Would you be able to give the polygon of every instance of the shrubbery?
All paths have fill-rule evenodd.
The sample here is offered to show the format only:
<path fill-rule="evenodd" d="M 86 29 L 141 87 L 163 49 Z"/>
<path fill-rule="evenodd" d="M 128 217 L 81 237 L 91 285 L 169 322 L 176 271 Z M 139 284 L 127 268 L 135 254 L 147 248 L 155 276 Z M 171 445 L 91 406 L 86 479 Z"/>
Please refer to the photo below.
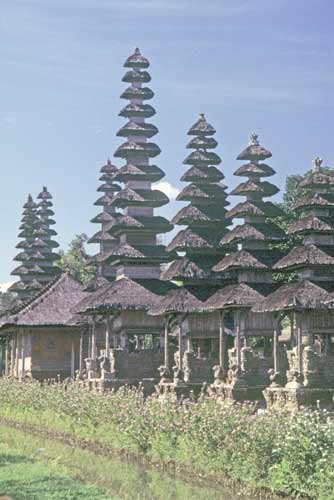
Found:
<path fill-rule="evenodd" d="M 41 385 L 35 381 L 23 383 L 3 378 L 0 383 L 0 415 L 22 422 L 36 423 L 42 426 L 101 442 L 113 448 L 124 449 L 166 462 L 173 461 L 203 472 L 222 473 L 258 486 L 266 486 L 305 498 L 334 499 L 334 418 L 324 411 L 302 411 L 296 414 L 274 413 L 267 412 L 257 415 L 252 404 L 237 405 L 223 404 L 215 399 L 203 396 L 197 401 L 184 400 L 178 403 L 172 400 L 158 401 L 155 396 L 144 399 L 140 390 L 125 388 L 107 395 L 93 394 L 79 388 L 76 383 Z"/>

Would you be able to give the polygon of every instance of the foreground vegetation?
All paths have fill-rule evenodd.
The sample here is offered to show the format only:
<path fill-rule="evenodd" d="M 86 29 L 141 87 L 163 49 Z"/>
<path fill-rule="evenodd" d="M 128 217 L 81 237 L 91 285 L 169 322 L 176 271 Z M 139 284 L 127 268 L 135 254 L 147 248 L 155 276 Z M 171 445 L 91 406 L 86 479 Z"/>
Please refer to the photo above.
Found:
<path fill-rule="evenodd" d="M 41 386 L 36 382 L 21 383 L 3 379 L 0 383 L 0 415 L 22 423 L 36 424 L 43 427 L 100 443 L 111 448 L 144 455 L 150 459 L 174 463 L 182 468 L 217 476 L 225 474 L 257 486 L 265 486 L 304 498 L 334 499 L 334 420 L 325 412 L 304 411 L 294 415 L 265 413 L 257 416 L 252 405 L 223 405 L 214 399 L 202 397 L 196 402 L 188 401 L 177 403 L 170 401 L 160 402 L 154 397 L 144 400 L 140 391 L 126 388 L 106 396 L 92 394 L 82 390 L 75 384 L 54 384 Z"/>
<path fill-rule="evenodd" d="M 111 500 L 111 497 L 102 493 L 94 486 L 89 486 L 78 480 L 73 479 L 67 472 L 60 467 L 58 461 L 52 461 L 48 460 L 48 463 L 44 463 L 40 456 L 43 452 L 43 448 L 38 448 L 33 441 L 23 434 L 0 427 L 0 494 L 8 494 L 16 500 L 77 500 L 81 499 L 104 500 Z"/>

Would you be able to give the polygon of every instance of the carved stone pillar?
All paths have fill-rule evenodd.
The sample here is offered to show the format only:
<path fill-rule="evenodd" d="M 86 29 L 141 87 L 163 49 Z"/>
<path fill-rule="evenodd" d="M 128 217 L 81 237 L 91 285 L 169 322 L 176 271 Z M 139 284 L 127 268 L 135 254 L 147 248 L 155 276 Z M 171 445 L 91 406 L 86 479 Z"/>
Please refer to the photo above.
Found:
<path fill-rule="evenodd" d="M 75 347 L 74 340 L 72 337 L 71 342 L 71 378 L 74 378 L 75 374 Z"/>
<path fill-rule="evenodd" d="M 81 328 L 80 333 L 79 350 L 79 372 L 81 373 L 83 369 L 83 328 Z"/>

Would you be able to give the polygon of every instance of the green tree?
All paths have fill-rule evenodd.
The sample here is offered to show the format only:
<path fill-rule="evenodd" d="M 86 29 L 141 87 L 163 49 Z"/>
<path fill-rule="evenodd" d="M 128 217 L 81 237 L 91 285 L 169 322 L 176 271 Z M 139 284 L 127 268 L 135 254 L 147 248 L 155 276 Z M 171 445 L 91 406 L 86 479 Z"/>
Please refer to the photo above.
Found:
<path fill-rule="evenodd" d="M 86 251 L 86 245 L 88 237 L 84 232 L 75 236 L 71 242 L 67 251 L 61 250 L 59 251 L 60 258 L 57 264 L 62 270 L 67 272 L 84 285 L 85 284 L 96 275 L 96 270 L 95 266 L 91 261 L 91 256 Z"/>

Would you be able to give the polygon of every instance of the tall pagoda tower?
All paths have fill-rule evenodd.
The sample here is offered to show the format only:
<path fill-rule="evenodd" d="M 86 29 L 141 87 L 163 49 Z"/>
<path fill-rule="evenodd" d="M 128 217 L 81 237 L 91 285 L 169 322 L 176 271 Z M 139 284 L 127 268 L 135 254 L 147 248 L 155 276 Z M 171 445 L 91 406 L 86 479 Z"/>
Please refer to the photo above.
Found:
<path fill-rule="evenodd" d="M 251 134 L 248 147 L 240 153 L 237 159 L 247 162 L 237 169 L 233 175 L 246 177 L 246 181 L 239 184 L 230 194 L 234 196 L 245 196 L 246 200 L 237 204 L 225 215 L 230 220 L 243 218 L 245 222 L 236 226 L 220 240 L 222 247 L 233 245 L 238 245 L 239 249 L 225 257 L 214 267 L 214 271 L 224 273 L 229 272 L 234 274 L 236 282 L 249 284 L 265 295 L 271 292 L 272 274 L 272 265 L 281 257 L 281 253 L 273 247 L 285 239 L 285 234 L 280 227 L 270 220 L 273 216 L 280 215 L 280 211 L 272 202 L 262 200 L 272 196 L 280 190 L 265 179 L 274 175 L 275 171 L 263 161 L 271 157 L 272 153 L 260 145 L 256 134 Z"/>
<path fill-rule="evenodd" d="M 322 160 L 318 157 L 314 160 L 312 170 L 301 183 L 300 187 L 305 191 L 305 195 L 298 201 L 294 208 L 299 215 L 299 219 L 288 228 L 288 235 L 302 238 L 302 243 L 296 246 L 274 266 L 275 270 L 286 272 L 295 271 L 300 281 L 307 279 L 330 291 L 334 290 L 334 176 L 328 174 L 321 168 Z"/>
<path fill-rule="evenodd" d="M 118 184 L 114 182 L 114 176 L 118 170 L 116 166 L 111 163 L 110 159 L 108 159 L 106 164 L 101 167 L 99 180 L 103 183 L 98 187 L 97 191 L 103 194 L 96 200 L 95 205 L 101 207 L 102 211 L 91 220 L 91 222 L 100 225 L 100 230 L 91 237 L 88 241 L 88 243 L 94 243 L 99 245 L 99 252 L 93 257 L 97 265 L 97 278 L 114 279 L 115 277 L 115 269 L 111 266 L 104 264 L 103 259 L 111 250 L 114 245 L 118 242 L 117 238 L 111 235 L 109 231 L 117 217 L 116 209 L 111 203 L 115 193 L 121 190 L 121 188 Z"/>
<path fill-rule="evenodd" d="M 219 261 L 225 253 L 225 249 L 219 248 L 219 242 L 226 233 L 229 222 L 225 219 L 227 202 L 226 186 L 221 182 L 224 178 L 223 173 L 217 167 L 221 162 L 221 158 L 213 151 L 217 146 L 217 142 L 213 136 L 216 132 L 213 126 L 206 121 L 204 114 L 200 114 L 199 118 L 187 133 L 192 137 L 186 147 L 193 150 L 182 163 L 189 167 L 180 180 L 188 183 L 176 199 L 189 204 L 181 209 L 172 220 L 174 224 L 188 227 L 179 231 L 167 247 L 167 251 L 176 251 L 184 254 L 172 263 L 163 275 L 163 279 L 180 281 L 185 285 L 191 285 L 197 288 L 204 287 L 207 294 L 210 286 L 215 283 L 217 277 L 211 270 Z"/>
<path fill-rule="evenodd" d="M 110 205 L 116 209 L 121 210 L 122 214 L 110 222 L 109 234 L 118 239 L 117 243 L 99 259 L 102 264 L 115 266 L 116 272 L 116 279 L 127 277 L 133 279 L 158 279 L 160 275 L 160 264 L 171 259 L 163 246 L 157 243 L 157 234 L 170 231 L 172 227 L 168 220 L 162 217 L 154 215 L 154 209 L 162 206 L 168 203 L 168 197 L 159 190 L 152 189 L 152 183 L 161 179 L 165 174 L 158 166 L 150 164 L 150 159 L 160 154 L 160 148 L 149 140 L 159 132 L 156 126 L 145 121 L 155 115 L 155 109 L 144 101 L 150 100 L 154 95 L 151 89 L 142 85 L 149 82 L 151 78 L 147 70 L 149 63 L 136 47 L 134 52 L 126 61 L 124 65 L 127 71 L 123 78 L 123 82 L 130 84 L 120 97 L 130 102 L 121 111 L 119 115 L 127 119 L 127 123 L 118 131 L 117 136 L 125 138 L 125 142 L 119 146 L 114 155 L 117 158 L 121 158 L 126 163 L 114 174 L 113 179 L 123 183 L 123 188 L 114 195 Z"/>
<path fill-rule="evenodd" d="M 23 250 L 13 259 L 22 263 L 21 265 L 13 270 L 11 274 L 17 276 L 21 279 L 10 287 L 9 291 L 17 293 L 19 299 L 24 301 L 29 299 L 38 291 L 55 277 L 59 273 L 59 269 L 54 266 L 54 261 L 60 257 L 52 251 L 59 245 L 51 237 L 57 233 L 50 226 L 54 224 L 54 220 L 50 218 L 54 213 L 51 208 L 52 207 L 51 196 L 47 189 L 43 187 L 43 191 L 38 196 L 40 203 L 35 203 L 30 194 L 24 207 L 19 236 L 22 240 L 15 247 Z"/>
<path fill-rule="evenodd" d="M 31 270 L 33 260 L 32 255 L 34 252 L 32 245 L 35 239 L 34 233 L 36 225 L 38 221 L 37 210 L 37 205 L 33 200 L 32 196 L 29 194 L 26 202 L 23 206 L 23 215 L 21 221 L 19 238 L 23 239 L 15 246 L 21 251 L 13 258 L 21 264 L 11 272 L 11 275 L 19 277 L 19 281 L 14 283 L 9 289 L 10 292 L 17 293 L 19 300 L 26 300 L 39 288 L 38 284 L 34 279 Z"/>
<path fill-rule="evenodd" d="M 53 251 L 60 246 L 53 238 L 58 233 L 51 227 L 57 223 L 51 218 L 54 216 L 52 196 L 45 186 L 38 195 L 37 198 L 39 200 L 37 213 L 38 219 L 34 230 L 35 241 L 31 244 L 35 250 L 32 256 L 36 265 L 40 267 L 43 272 L 41 275 L 39 280 L 42 285 L 46 284 L 56 276 L 60 272 L 58 267 L 54 266 L 55 261 L 59 260 L 59 255 Z"/>

